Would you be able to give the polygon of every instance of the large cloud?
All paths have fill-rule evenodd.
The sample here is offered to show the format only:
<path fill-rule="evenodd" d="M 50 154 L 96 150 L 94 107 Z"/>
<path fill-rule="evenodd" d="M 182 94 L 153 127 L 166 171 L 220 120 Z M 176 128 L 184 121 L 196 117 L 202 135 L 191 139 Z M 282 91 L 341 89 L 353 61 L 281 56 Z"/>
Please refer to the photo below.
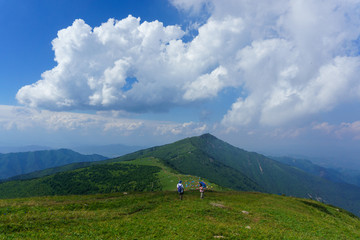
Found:
<path fill-rule="evenodd" d="M 191 42 L 187 44 L 180 39 L 185 33 L 177 26 L 169 26 L 165 27 L 158 21 L 140 23 L 140 19 L 130 16 L 120 21 L 110 19 L 99 27 L 92 29 L 82 20 L 75 20 L 71 26 L 58 32 L 58 37 L 52 41 L 57 67 L 42 74 L 42 79 L 34 84 L 25 86 L 18 91 L 17 98 L 20 103 L 35 107 L 59 110 L 68 109 L 122 109 L 130 111 L 162 110 L 174 105 L 214 96 L 223 88 L 234 83 L 226 79 L 227 70 L 220 65 L 230 60 L 225 57 L 235 47 L 242 24 L 239 19 L 225 19 L 221 21 L 210 21 L 199 29 L 200 35 Z M 201 86 L 206 79 L 219 84 L 210 88 Z M 188 96 L 198 86 L 202 87 L 196 96 Z"/>
<path fill-rule="evenodd" d="M 257 123 L 264 125 L 279 125 L 314 114 L 329 111 L 343 103 L 354 100 L 358 101 L 360 94 L 360 74 L 359 42 L 360 24 L 359 17 L 360 1 L 339 1 L 335 0 L 325 1 L 290 1 L 286 0 L 274 1 L 247 1 L 229 0 L 223 1 L 213 0 L 207 2 L 212 15 L 206 26 L 212 21 L 223 21 L 223 19 L 240 19 L 243 27 L 241 37 L 232 50 L 237 55 L 226 54 L 236 64 L 223 66 L 234 74 L 230 75 L 238 82 L 234 86 L 241 86 L 238 99 L 224 117 L 222 123 L 228 126 L 236 126 Z M 178 0 L 172 0 L 175 6 L 184 10 L 191 10 L 190 1 Z M 221 85 L 222 81 L 215 82 L 210 78 L 207 82 L 203 81 L 198 86 L 206 85 L 215 87 Z M 197 0 L 192 8 L 199 8 Z M 240 91 L 246 91 L 245 96 Z"/>
<path fill-rule="evenodd" d="M 355 0 L 302 1 L 298 0 L 260 1 L 216 0 L 208 1 L 172 0 L 173 5 L 195 15 L 206 8 L 210 16 L 206 22 L 198 28 L 198 35 L 188 43 L 182 40 L 185 33 L 179 26 L 165 26 L 158 21 L 141 23 L 139 18 L 129 17 L 119 21 L 112 19 L 93 29 L 82 20 L 76 20 L 73 25 L 60 31 L 53 43 L 57 67 L 43 73 L 40 81 L 20 89 L 17 95 L 18 102 L 31 106 L 55 110 L 74 109 L 118 109 L 133 112 L 165 110 L 173 106 L 215 98 L 226 88 L 237 89 L 239 98 L 232 105 L 221 122 L 229 127 L 249 124 L 278 125 L 313 114 L 330 110 L 347 101 L 359 98 L 360 84 L 358 80 L 360 65 L 358 50 L 360 29 L 359 11 L 360 2 Z"/>
<path fill-rule="evenodd" d="M 162 69 L 166 62 L 166 49 L 172 47 L 183 34 L 182 30 L 175 26 L 164 27 L 162 23 L 156 21 L 151 23 L 145 22 L 140 25 L 140 19 L 131 16 L 120 21 L 110 19 L 99 27 L 93 29 L 80 19 L 74 21 L 73 25 L 58 32 L 58 37 L 52 42 L 55 53 L 55 59 L 58 65 L 51 70 L 44 72 L 41 79 L 35 84 L 21 88 L 16 96 L 19 102 L 27 105 L 59 110 L 64 109 L 100 108 L 133 110 L 145 105 L 158 105 L 167 100 L 165 88 L 172 85 L 170 74 L 168 79 L 164 78 L 166 69 Z M 168 94 L 175 94 L 171 87 Z M 157 83 L 161 87 L 156 87 Z"/>
<path fill-rule="evenodd" d="M 151 136 L 166 135 L 175 135 L 186 136 L 194 134 L 201 134 L 207 131 L 209 128 L 206 124 L 190 122 L 179 123 L 167 121 L 156 121 L 137 119 L 133 119 L 117 116 L 116 112 L 112 113 L 106 112 L 99 112 L 95 114 L 76 113 L 66 112 L 55 112 L 47 110 L 39 110 L 31 108 L 23 107 L 0 105 L 0 133 L 7 132 L 12 133 L 22 131 L 24 132 L 33 129 L 41 129 L 52 133 L 68 131 L 70 132 L 77 131 L 90 135 L 95 132 L 98 134 L 113 133 L 121 135 L 126 135 L 137 136 L 146 133 Z"/>

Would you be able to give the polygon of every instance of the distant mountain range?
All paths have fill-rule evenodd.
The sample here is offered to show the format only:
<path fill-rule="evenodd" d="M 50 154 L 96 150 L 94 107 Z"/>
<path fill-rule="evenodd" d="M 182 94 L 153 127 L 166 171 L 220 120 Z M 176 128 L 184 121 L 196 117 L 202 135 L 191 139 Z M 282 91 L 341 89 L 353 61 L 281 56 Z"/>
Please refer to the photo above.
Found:
<path fill-rule="evenodd" d="M 9 153 L 27 152 L 36 151 L 48 150 L 52 150 L 52 148 L 45 146 L 31 145 L 27 145 L 29 146 L 18 146 L 14 147 L 7 146 L 9 147 L 4 146 L 0 146 L 0 153 L 4 154 Z"/>
<path fill-rule="evenodd" d="M 130 146 L 122 144 L 111 144 L 109 145 L 85 145 L 81 146 L 71 147 L 71 149 L 82 154 L 97 154 L 111 158 L 117 157 L 130 153 L 146 148 L 143 146 Z"/>
<path fill-rule="evenodd" d="M 96 154 L 104 156 L 109 158 L 113 158 L 137 151 L 146 147 L 142 146 L 132 146 L 121 144 L 110 144 L 108 145 L 87 145 L 75 146 L 67 148 L 79 153 L 87 155 Z M 0 154 L 26 152 L 40 151 L 47 150 L 54 150 L 56 149 L 46 146 L 30 145 L 27 146 L 20 146 L 12 147 L 0 146 Z"/>
<path fill-rule="evenodd" d="M 18 175 L 25 174 L 40 170 L 61 166 L 72 163 L 85 162 L 90 162 L 104 160 L 108 158 L 100 155 L 83 155 L 68 149 L 60 149 L 58 150 L 48 150 L 28 152 L 10 153 L 4 154 L 0 154 L 0 179 L 4 179 L 12 177 Z"/>
<path fill-rule="evenodd" d="M 196 137 L 188 138 L 169 144 L 137 151 L 117 158 L 89 163 L 77 163 L 57 168 L 53 170 L 49 169 L 32 174 L 17 177 L 18 181 L 7 182 L 0 184 L 0 197 L 10 197 L 40 195 L 75 194 L 85 194 L 99 192 L 126 191 L 130 189 L 134 191 L 168 189 L 166 187 L 168 174 L 178 174 L 184 177 L 188 175 L 207 180 L 225 188 L 246 191 L 255 191 L 314 199 L 341 207 L 350 211 L 359 216 L 360 212 L 360 188 L 336 179 L 327 179 L 318 175 L 316 169 L 312 172 L 308 169 L 303 169 L 271 159 L 261 154 L 246 151 L 231 145 L 209 134 Z M 151 187 L 146 179 L 152 182 Z M 130 166 L 133 161 L 138 162 Z M 119 179 L 126 178 L 125 182 Z"/>
<path fill-rule="evenodd" d="M 278 161 L 286 164 L 300 169 L 306 172 L 319 177 L 332 181 L 332 182 L 353 184 L 360 187 L 360 170 L 340 169 L 336 169 L 323 167 L 313 163 L 311 161 L 304 159 L 300 159 L 289 157 L 269 157 Z"/>

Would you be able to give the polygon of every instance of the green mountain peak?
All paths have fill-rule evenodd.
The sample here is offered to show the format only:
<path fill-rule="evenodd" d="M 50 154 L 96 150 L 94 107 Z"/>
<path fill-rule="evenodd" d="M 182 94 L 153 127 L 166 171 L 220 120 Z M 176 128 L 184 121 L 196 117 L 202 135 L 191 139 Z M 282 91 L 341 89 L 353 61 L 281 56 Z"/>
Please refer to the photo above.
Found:
<path fill-rule="evenodd" d="M 341 207 L 350 211 L 360 216 L 360 188 L 352 185 L 341 183 L 335 183 L 314 175 L 309 174 L 297 168 L 279 162 L 257 153 L 249 152 L 233 146 L 221 140 L 210 134 L 205 134 L 200 136 L 188 138 L 172 143 L 142 150 L 113 159 L 91 163 L 67 165 L 65 169 L 60 167 L 55 175 L 44 176 L 44 172 L 36 174 L 42 178 L 19 182 L 11 182 L 0 184 L 0 196 L 5 197 L 25 196 L 16 194 L 20 192 L 30 194 L 29 186 L 43 186 L 41 194 L 80 194 L 102 192 L 123 191 L 129 189 L 136 191 L 155 191 L 167 189 L 171 189 L 177 177 L 189 175 L 199 179 L 204 179 L 219 186 L 240 191 L 253 191 L 306 198 L 310 198 Z M 79 185 L 92 186 L 88 189 L 84 188 L 80 191 L 68 188 Z M 125 168 L 123 164 L 130 164 L 135 161 L 139 163 Z M 152 179 L 150 188 L 146 179 Z M 134 178 L 143 174 L 143 179 Z M 172 182 L 166 182 L 167 176 Z M 55 172 L 47 170 L 50 175 Z M 10 188 L 13 193 L 9 195 Z M 112 167 L 117 170 L 111 171 Z M 156 168 L 150 170 L 151 166 Z M 21 185 L 22 189 L 16 187 Z M 140 165 L 145 167 L 135 167 Z"/>

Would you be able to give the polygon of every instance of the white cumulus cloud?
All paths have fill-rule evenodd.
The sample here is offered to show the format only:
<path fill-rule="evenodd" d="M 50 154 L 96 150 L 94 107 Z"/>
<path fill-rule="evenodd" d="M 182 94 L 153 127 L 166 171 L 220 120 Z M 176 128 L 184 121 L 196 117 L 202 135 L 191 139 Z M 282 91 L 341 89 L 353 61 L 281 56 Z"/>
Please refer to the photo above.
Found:
<path fill-rule="evenodd" d="M 206 9 L 209 19 L 197 28 L 198 34 L 190 41 L 182 41 L 185 33 L 180 26 L 165 26 L 160 21 L 144 22 L 132 16 L 119 20 L 111 19 L 97 27 L 92 28 L 81 19 L 75 20 L 71 26 L 58 32 L 58 37 L 52 41 L 57 66 L 43 73 L 40 80 L 19 90 L 17 96 L 18 101 L 25 105 L 53 110 L 91 109 L 136 112 L 165 110 L 177 105 L 216 98 L 224 89 L 231 88 L 238 93 L 238 98 L 229 108 L 222 120 L 223 125 L 234 127 L 251 124 L 259 124 L 269 126 L 277 126 L 319 113 L 329 111 L 340 105 L 349 101 L 359 101 L 360 82 L 358 78 L 360 66 L 359 47 L 360 25 L 360 0 L 329 0 L 325 1 L 297 0 L 258 1 L 238 0 L 210 0 L 206 1 L 188 0 L 172 0 L 171 3 L 178 8 L 198 15 Z"/>

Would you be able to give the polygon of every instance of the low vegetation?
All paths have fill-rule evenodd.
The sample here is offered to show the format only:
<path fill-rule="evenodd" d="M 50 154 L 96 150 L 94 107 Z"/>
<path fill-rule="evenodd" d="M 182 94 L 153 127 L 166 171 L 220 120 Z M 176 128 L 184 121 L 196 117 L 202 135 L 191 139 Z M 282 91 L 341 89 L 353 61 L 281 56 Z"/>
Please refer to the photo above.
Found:
<path fill-rule="evenodd" d="M 207 191 L 204 199 L 199 199 L 199 191 L 185 191 L 184 200 L 180 201 L 175 191 L 134 193 L 127 192 L 91 195 L 78 195 L 28 198 L 22 199 L 0 200 L 0 239 L 313 239 L 360 239 L 360 220 L 352 214 L 341 209 L 310 200 L 261 193 L 225 191 L 221 192 Z"/>
<path fill-rule="evenodd" d="M 156 158 L 149 157 L 129 161 L 101 164 L 95 164 L 74 170 L 62 172 L 39 178 L 5 182 L 0 184 L 0 198 L 16 198 L 21 197 L 44 196 L 60 195 L 83 194 L 109 193 L 129 191 L 152 191 L 171 190 L 176 189 L 176 185 L 179 180 L 183 181 L 186 190 L 195 189 L 199 180 L 207 182 L 209 189 L 216 190 L 223 190 L 226 189 L 212 183 L 205 179 L 190 175 L 181 174 L 163 164 Z"/>

